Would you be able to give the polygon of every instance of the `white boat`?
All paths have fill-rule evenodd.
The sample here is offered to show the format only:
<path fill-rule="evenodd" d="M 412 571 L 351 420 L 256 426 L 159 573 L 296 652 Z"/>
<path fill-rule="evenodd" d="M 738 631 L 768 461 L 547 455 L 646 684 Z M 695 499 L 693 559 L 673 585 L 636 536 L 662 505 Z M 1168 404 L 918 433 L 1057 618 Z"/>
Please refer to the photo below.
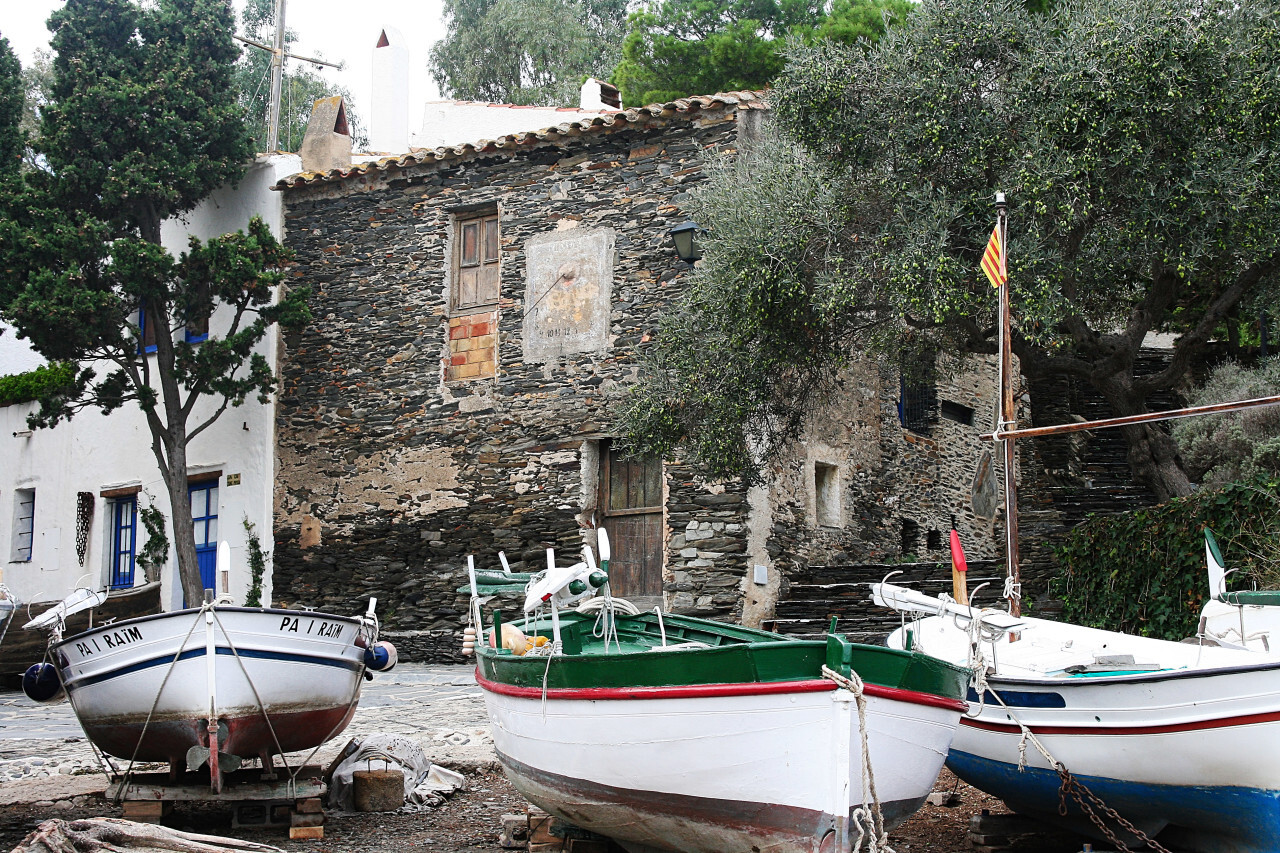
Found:
<path fill-rule="evenodd" d="M 168 762 L 174 774 L 208 764 L 212 789 L 221 790 L 221 774 L 234 770 L 245 758 L 259 758 L 270 774 L 274 755 L 312 748 L 341 733 L 355 713 L 366 668 L 389 669 L 395 652 L 378 641 L 372 599 L 368 613 L 358 619 L 313 612 L 227 606 L 218 604 L 115 622 L 62 639 L 55 634 L 49 648 L 58 671 L 28 674 L 34 679 L 62 686 L 88 738 L 106 754 L 133 762 Z"/>
<path fill-rule="evenodd" d="M 534 578 L 488 575 L 485 584 L 528 583 L 527 612 L 551 603 L 552 613 L 523 623 L 523 631 L 495 625 L 504 647 L 481 646 L 477 651 L 477 681 L 483 689 L 498 757 L 513 785 L 532 802 L 570 823 L 616 840 L 629 851 L 812 853 L 856 849 L 865 838 L 883 842 L 884 832 L 916 811 L 933 787 L 959 720 L 968 671 L 916 653 L 854 644 L 835 634 L 823 640 L 799 640 L 719 622 L 655 612 L 636 613 L 604 598 L 595 612 L 562 609 L 607 578 L 607 557 L 593 581 L 590 560 Z"/>
<path fill-rule="evenodd" d="M 1170 846 L 1213 853 L 1258 853 L 1280 849 L 1280 660 L 1241 649 L 1159 640 L 967 607 L 888 584 L 873 585 L 874 601 L 904 613 L 910 619 L 889 637 L 889 647 L 914 649 L 960 664 L 971 663 L 986 669 L 985 691 L 970 690 L 970 708 L 954 740 L 946 765 L 965 781 L 1004 800 L 1015 811 L 1101 839 L 1107 835 L 1066 789 L 1067 814 L 1058 813 L 1065 778 L 1057 765 L 1140 831 Z M 1104 825 L 1132 845 L 1135 836 L 1090 803 Z"/>

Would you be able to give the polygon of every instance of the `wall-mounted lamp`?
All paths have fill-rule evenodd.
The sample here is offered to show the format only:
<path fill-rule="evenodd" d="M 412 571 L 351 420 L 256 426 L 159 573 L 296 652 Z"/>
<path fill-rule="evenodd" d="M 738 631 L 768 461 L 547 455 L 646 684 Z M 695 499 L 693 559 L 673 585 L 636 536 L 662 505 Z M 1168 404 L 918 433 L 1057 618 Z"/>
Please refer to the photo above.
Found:
<path fill-rule="evenodd" d="M 686 221 L 670 228 L 667 232 L 674 244 L 677 254 L 682 261 L 691 264 L 702 258 L 702 252 L 696 238 L 703 230 L 696 222 Z"/>

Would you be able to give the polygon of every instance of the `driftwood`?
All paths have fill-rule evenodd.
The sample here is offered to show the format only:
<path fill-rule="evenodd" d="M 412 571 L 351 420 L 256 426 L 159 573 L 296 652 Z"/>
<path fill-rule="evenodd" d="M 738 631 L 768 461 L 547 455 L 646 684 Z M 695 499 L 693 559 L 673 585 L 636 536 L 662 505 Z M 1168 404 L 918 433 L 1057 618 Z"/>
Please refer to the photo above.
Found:
<path fill-rule="evenodd" d="M 279 851 L 280 848 L 237 839 L 189 833 L 149 824 L 114 818 L 93 818 L 70 821 L 53 819 L 43 822 L 10 853 L 151 853 L 226 853 L 230 851 Z"/>

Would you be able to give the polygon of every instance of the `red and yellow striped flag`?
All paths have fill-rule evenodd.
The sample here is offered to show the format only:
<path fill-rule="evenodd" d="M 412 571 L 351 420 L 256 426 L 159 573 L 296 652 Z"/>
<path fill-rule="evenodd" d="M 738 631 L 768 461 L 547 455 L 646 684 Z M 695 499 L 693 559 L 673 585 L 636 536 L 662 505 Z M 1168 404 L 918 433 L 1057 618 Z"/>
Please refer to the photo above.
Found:
<path fill-rule="evenodd" d="M 1008 280 L 1005 262 L 1003 245 L 1001 240 L 999 223 L 993 230 L 981 261 L 981 267 L 993 286 L 997 288 Z"/>

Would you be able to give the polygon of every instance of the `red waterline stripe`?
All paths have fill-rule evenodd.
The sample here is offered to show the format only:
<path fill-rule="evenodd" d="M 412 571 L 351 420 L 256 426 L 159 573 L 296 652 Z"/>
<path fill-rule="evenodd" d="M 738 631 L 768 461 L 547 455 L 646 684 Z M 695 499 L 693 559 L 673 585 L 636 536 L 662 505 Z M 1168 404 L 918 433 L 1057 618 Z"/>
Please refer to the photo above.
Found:
<path fill-rule="evenodd" d="M 1036 735 L 1144 735 L 1182 732 L 1249 725 L 1280 721 L 1280 712 L 1265 713 L 1166 725 L 1125 727 L 1119 726 L 1028 726 Z M 961 723 L 967 726 L 988 731 L 1012 734 L 1019 734 L 1021 729 L 1014 725 L 995 723 L 962 717 Z"/>
<path fill-rule="evenodd" d="M 548 688 L 545 693 L 546 698 L 561 700 L 635 700 L 705 698 L 735 696 L 770 695 L 823 692 L 836 690 L 836 684 L 823 678 L 801 681 L 740 683 L 618 688 Z M 866 683 L 863 688 L 866 695 L 914 704 L 936 707 L 964 712 L 969 707 L 966 702 L 921 692 Z M 484 689 L 497 694 L 521 698 L 540 699 L 545 695 L 541 687 L 521 687 L 488 680 L 477 670 L 475 676 L 478 684 Z"/>

